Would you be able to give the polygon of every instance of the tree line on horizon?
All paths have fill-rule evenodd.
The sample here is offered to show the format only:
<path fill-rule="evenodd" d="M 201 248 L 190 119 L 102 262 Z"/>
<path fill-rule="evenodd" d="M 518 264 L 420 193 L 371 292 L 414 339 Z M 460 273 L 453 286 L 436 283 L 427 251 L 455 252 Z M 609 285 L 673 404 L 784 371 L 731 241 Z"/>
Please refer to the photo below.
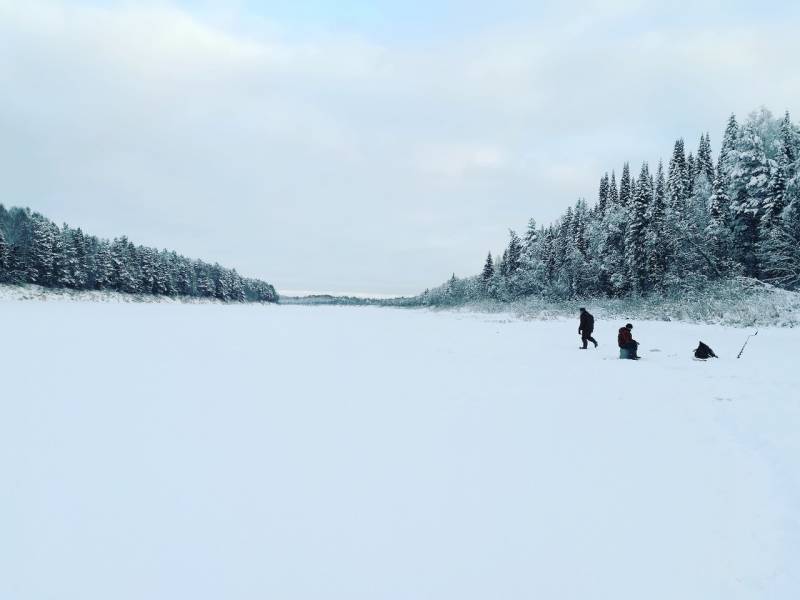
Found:
<path fill-rule="evenodd" d="M 64 288 L 78 290 L 105 290 L 133 294 L 211 298 L 227 302 L 278 302 L 278 295 L 273 286 L 262 280 L 242 277 L 236 270 L 185 257 L 173 252 L 134 244 L 125 236 L 108 240 L 85 234 L 80 228 L 72 228 L 65 224 L 60 227 L 42 215 L 27 208 L 12 207 L 8 210 L 0 203 L 0 283 L 21 284 L 30 283 L 52 288 Z"/>
<path fill-rule="evenodd" d="M 596 202 L 591 207 L 582 198 L 554 223 L 544 228 L 531 218 L 523 238 L 511 229 L 507 246 L 499 256 L 489 253 L 480 273 L 466 279 L 453 276 L 446 283 L 419 296 L 423 304 L 448 304 L 485 299 L 508 301 L 529 295 L 554 300 L 597 297 L 615 298 L 664 294 L 700 288 L 711 281 L 747 277 L 790 289 L 800 289 L 800 127 L 792 122 L 788 112 L 779 120 L 763 107 L 740 124 L 734 114 L 729 118 L 716 161 L 712 157 L 710 134 L 701 134 L 696 152 L 687 152 L 683 138 L 676 141 L 666 169 L 660 160 L 654 171 L 645 161 L 636 176 L 626 161 L 618 180 L 615 171 L 602 175 Z"/>

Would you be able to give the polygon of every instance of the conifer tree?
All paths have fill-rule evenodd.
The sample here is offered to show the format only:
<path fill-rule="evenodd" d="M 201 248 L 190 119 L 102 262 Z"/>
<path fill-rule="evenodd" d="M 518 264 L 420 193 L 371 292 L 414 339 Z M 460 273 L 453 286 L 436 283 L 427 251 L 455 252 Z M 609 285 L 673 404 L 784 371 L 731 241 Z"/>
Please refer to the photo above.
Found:
<path fill-rule="evenodd" d="M 500 259 L 497 269 L 502 277 L 505 278 L 508 274 L 508 263 L 507 259 L 508 255 L 508 251 L 506 247 Z"/>
<path fill-rule="evenodd" d="M 615 172 L 612 170 L 611 178 L 609 184 L 608 194 L 608 198 L 607 205 L 615 205 L 619 203 L 619 197 L 615 175 Z"/>
<path fill-rule="evenodd" d="M 8 277 L 9 257 L 9 249 L 2 229 L 0 229 L 0 282 L 6 282 Z"/>
<path fill-rule="evenodd" d="M 514 230 L 509 230 L 509 242 L 505 259 L 506 275 L 509 276 L 513 275 L 519 268 L 521 263 L 522 245 L 520 238 Z"/>
<path fill-rule="evenodd" d="M 666 231 L 670 250 L 669 255 L 674 258 L 682 254 L 685 250 L 685 242 L 684 238 L 687 222 L 687 210 L 686 203 L 688 198 L 687 189 L 687 172 L 683 138 L 674 143 L 672 156 L 669 163 L 667 185 L 667 196 Z M 678 263 L 672 262 L 673 270 L 677 269 Z M 683 273 L 678 272 L 677 276 L 682 277 Z"/>
<path fill-rule="evenodd" d="M 651 179 L 648 166 L 646 162 L 642 165 L 639 177 L 637 181 L 636 192 L 629 207 L 629 217 L 626 235 L 626 264 L 628 271 L 628 280 L 632 290 L 638 292 L 644 291 L 647 284 L 647 269 L 646 236 L 648 225 L 647 213 L 651 203 L 652 197 Z"/>
<path fill-rule="evenodd" d="M 72 266 L 72 278 L 77 289 L 86 289 L 88 280 L 87 247 L 86 239 L 80 227 L 71 232 L 72 252 L 74 259 Z"/>
<path fill-rule="evenodd" d="M 735 115 L 731 113 L 723 137 L 718 162 L 718 167 L 722 166 L 722 172 L 723 182 L 726 188 L 726 193 L 730 181 L 731 173 L 735 166 L 735 154 L 737 141 L 739 134 L 739 127 Z"/>
<path fill-rule="evenodd" d="M 113 281 L 114 277 L 114 262 L 107 242 L 101 242 L 96 253 L 94 263 L 94 289 L 101 290 L 109 289 L 114 285 Z"/>
<path fill-rule="evenodd" d="M 624 207 L 627 207 L 631 199 L 631 179 L 629 166 L 628 162 L 625 162 L 623 168 L 620 184 L 619 199 L 619 204 Z"/>
<path fill-rule="evenodd" d="M 575 206 L 571 227 L 572 241 L 567 250 L 566 261 L 566 267 L 569 272 L 569 280 L 571 284 L 571 296 L 576 296 L 587 293 L 590 289 L 591 275 L 589 271 L 590 264 L 589 259 L 589 242 L 587 232 L 588 222 L 590 215 L 585 200 L 579 199 Z"/>
<path fill-rule="evenodd" d="M 715 176 L 715 170 L 712 157 L 710 139 L 710 135 L 707 133 L 701 136 L 699 145 L 697 159 L 697 172 L 695 178 L 700 175 L 704 175 L 709 183 L 713 183 Z"/>
<path fill-rule="evenodd" d="M 54 227 L 51 223 L 39 215 L 34 215 L 31 221 L 32 229 L 32 236 L 27 273 L 28 281 L 46 286 L 52 283 L 53 268 L 55 259 L 54 252 L 55 236 L 53 231 Z"/>
<path fill-rule="evenodd" d="M 75 265 L 75 258 L 71 232 L 65 223 L 62 229 L 54 232 L 54 251 L 53 274 L 53 282 L 55 286 L 62 287 L 73 288 L 77 286 L 73 276 Z"/>
<path fill-rule="evenodd" d="M 587 223 L 589 216 L 586 203 L 582 198 L 576 204 L 574 213 L 573 226 L 573 247 L 585 258 L 588 252 Z"/>
<path fill-rule="evenodd" d="M 486 284 L 491 279 L 494 274 L 494 266 L 492 258 L 491 252 L 489 252 L 486 259 L 482 273 L 482 279 Z"/>
<path fill-rule="evenodd" d="M 731 203 L 734 247 L 737 259 L 744 269 L 744 274 L 751 277 L 757 277 L 759 268 L 757 250 L 760 237 L 760 222 L 769 191 L 770 171 L 763 140 L 759 133 L 755 120 L 751 117 L 741 129 L 733 155 L 735 167 L 731 175 Z"/>
<path fill-rule="evenodd" d="M 601 215 L 605 212 L 608 201 L 609 195 L 609 176 L 607 171 L 604 176 L 601 178 L 598 195 L 598 209 Z"/>
<path fill-rule="evenodd" d="M 709 224 L 706 231 L 711 253 L 721 269 L 725 267 L 726 262 L 730 255 L 731 236 L 730 213 L 730 200 L 727 194 L 727 187 L 723 164 L 723 156 L 720 155 L 713 184 L 713 189 L 709 205 Z"/>
<path fill-rule="evenodd" d="M 659 161 L 656 174 L 652 199 L 648 212 L 648 226 L 645 238 L 647 261 L 647 279 L 651 287 L 659 287 L 663 285 L 666 272 L 667 251 L 666 228 L 666 181 L 662 161 Z"/>
<path fill-rule="evenodd" d="M 525 234 L 524 243 L 525 250 L 532 249 L 537 242 L 539 237 L 539 232 L 537 228 L 537 224 L 534 218 L 530 218 L 528 222 L 527 229 Z"/>
<path fill-rule="evenodd" d="M 694 181 L 697 174 L 695 160 L 693 155 L 690 151 L 686 158 L 686 173 L 685 188 L 687 197 L 691 197 L 694 192 Z"/>

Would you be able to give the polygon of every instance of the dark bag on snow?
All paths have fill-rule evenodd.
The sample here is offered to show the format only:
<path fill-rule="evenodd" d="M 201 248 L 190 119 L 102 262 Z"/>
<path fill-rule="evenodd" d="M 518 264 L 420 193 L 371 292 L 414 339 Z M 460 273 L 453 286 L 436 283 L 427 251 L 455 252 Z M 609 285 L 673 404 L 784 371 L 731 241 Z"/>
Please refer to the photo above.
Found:
<path fill-rule="evenodd" d="M 717 356 L 711 348 L 700 340 L 698 348 L 694 351 L 694 355 L 696 358 L 704 360 L 712 357 L 716 358 Z"/>

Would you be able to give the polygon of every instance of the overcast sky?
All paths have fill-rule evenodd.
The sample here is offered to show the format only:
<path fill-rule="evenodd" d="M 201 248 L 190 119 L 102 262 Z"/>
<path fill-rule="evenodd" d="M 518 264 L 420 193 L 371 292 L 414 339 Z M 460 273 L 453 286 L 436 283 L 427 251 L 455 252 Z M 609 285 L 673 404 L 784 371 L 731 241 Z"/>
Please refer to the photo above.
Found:
<path fill-rule="evenodd" d="M 279 289 L 413 294 L 450 276 L 477 273 L 488 250 L 501 251 L 510 227 L 523 231 L 529 217 L 548 224 L 580 196 L 593 201 L 602 172 L 668 156 L 674 139 L 682 135 L 693 150 L 702 131 L 710 131 L 715 152 L 728 114 L 744 115 L 763 104 L 780 115 L 787 109 L 800 119 L 800 10 L 795 2 L 739 2 L 572 2 L 408 0 L 401 2 L 339 0 L 119 2 L 104 0 L 0 0 L 0 203 L 25 206 L 107 238 L 125 233 L 134 241 L 235 267 L 245 275 L 265 278 Z"/>

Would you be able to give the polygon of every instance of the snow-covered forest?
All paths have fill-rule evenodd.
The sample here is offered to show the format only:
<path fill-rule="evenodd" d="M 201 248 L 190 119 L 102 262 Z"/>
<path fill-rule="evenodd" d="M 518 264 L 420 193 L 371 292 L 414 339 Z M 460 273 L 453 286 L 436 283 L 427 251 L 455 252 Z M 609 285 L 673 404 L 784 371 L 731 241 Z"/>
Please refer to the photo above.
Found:
<path fill-rule="evenodd" d="M 25 208 L 12 207 L 8 210 L 0 203 L 0 283 L 32 283 L 47 287 L 83 290 L 108 290 L 126 293 L 207 298 L 236 302 L 276 302 L 278 296 L 273 286 L 261 280 L 242 277 L 235 270 L 184 257 L 175 252 L 136 245 L 123 236 L 110 241 L 82 233 L 81 228 L 60 227 L 42 215 Z"/>
<path fill-rule="evenodd" d="M 500 256 L 489 254 L 480 274 L 460 279 L 455 275 L 439 288 L 428 290 L 420 297 L 421 304 L 442 305 L 489 299 L 504 302 L 530 296 L 548 299 L 655 297 L 701 289 L 710 283 L 740 277 L 766 282 L 789 289 L 800 289 L 800 127 L 793 123 L 788 112 L 779 120 L 763 107 L 740 124 L 733 114 L 729 120 L 715 161 L 709 133 L 701 134 L 696 151 L 687 151 L 683 138 L 676 141 L 666 168 L 661 160 L 654 168 L 645 161 L 636 174 L 626 162 L 618 176 L 614 170 L 601 176 L 597 201 L 591 206 L 582 198 L 555 223 L 543 228 L 532 218 L 522 238 L 512 229 L 507 246 Z"/>

